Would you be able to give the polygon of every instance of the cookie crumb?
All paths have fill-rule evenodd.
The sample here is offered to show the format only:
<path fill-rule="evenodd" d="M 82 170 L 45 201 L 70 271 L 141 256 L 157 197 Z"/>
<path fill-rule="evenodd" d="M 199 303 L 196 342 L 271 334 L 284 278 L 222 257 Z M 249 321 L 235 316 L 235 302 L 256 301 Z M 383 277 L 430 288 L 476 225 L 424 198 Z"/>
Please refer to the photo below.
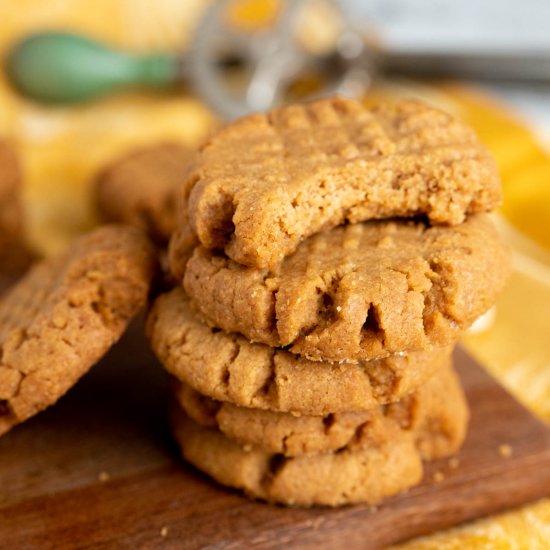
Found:
<path fill-rule="evenodd" d="M 500 456 L 504 458 L 508 458 L 512 455 L 513 451 L 512 447 L 510 445 L 506 444 L 501 444 L 498 449 Z"/>
<path fill-rule="evenodd" d="M 104 471 L 101 471 L 98 476 L 98 480 L 103 483 L 103 482 L 107 482 L 110 478 L 110 474 L 108 472 Z"/>
<path fill-rule="evenodd" d="M 441 471 L 437 471 L 433 474 L 433 478 L 434 482 L 439 483 L 443 481 L 445 476 L 444 475 Z"/>
<path fill-rule="evenodd" d="M 102 482 L 100 483 L 104 483 L 110 479 L 111 479 L 111 475 L 110 477 L 109 472 L 99 472 L 99 474 L 97 477 L 98 480 Z"/>
<path fill-rule="evenodd" d="M 318 518 L 310 520 L 307 521 L 306 524 L 308 527 L 314 530 L 318 530 L 322 524 L 324 520 L 320 517 L 318 517 Z"/>
<path fill-rule="evenodd" d="M 105 483 L 105 482 L 110 480 L 111 478 L 109 472 L 99 472 L 99 474 L 97 477 L 98 480 L 102 482 L 100 483 Z"/>
<path fill-rule="evenodd" d="M 459 467 L 460 463 L 459 459 L 456 457 L 451 457 L 448 462 L 448 464 L 449 468 L 453 469 L 457 469 Z"/>
<path fill-rule="evenodd" d="M 160 536 L 164 538 L 165 537 L 168 535 L 168 528 L 167 526 L 163 526 L 160 531 Z"/>

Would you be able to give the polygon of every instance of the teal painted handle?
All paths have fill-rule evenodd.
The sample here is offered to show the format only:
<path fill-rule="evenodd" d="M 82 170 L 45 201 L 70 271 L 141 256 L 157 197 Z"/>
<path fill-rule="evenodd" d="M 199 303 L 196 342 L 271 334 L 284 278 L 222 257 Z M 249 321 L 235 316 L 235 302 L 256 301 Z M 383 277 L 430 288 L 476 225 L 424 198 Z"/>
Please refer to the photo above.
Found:
<path fill-rule="evenodd" d="M 70 33 L 58 32 L 45 32 L 30 36 L 15 46 L 7 58 L 7 72 L 17 89 L 26 96 L 41 101 L 60 103 L 75 102 L 93 99 L 125 88 L 142 87 L 162 88 L 175 83 L 179 76 L 179 59 L 173 55 L 135 55 L 110 49 L 90 39 Z"/>

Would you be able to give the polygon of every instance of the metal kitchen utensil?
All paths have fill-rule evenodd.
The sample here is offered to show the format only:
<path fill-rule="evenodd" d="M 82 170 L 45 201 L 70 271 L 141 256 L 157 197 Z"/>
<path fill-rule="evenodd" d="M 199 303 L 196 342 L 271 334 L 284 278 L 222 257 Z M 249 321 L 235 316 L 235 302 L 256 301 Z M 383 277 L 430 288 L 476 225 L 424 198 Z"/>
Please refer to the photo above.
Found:
<path fill-rule="evenodd" d="M 36 100 L 54 103 L 67 103 L 93 99 L 119 90 L 138 87 L 164 89 L 183 82 L 225 118 L 230 119 L 254 110 L 264 110 L 281 103 L 292 94 L 303 96 L 337 94 L 359 97 L 379 74 L 393 73 L 418 76 L 445 76 L 486 79 L 550 82 L 550 53 L 470 52 L 462 54 L 454 52 L 392 52 L 368 42 L 369 37 L 358 29 L 337 0 L 280 0 L 277 15 L 271 24 L 252 31 L 235 26 L 228 21 L 227 11 L 237 0 L 219 0 L 212 3 L 200 21 L 192 41 L 192 47 L 183 54 L 162 54 L 140 55 L 114 50 L 82 36 L 65 32 L 43 32 L 28 37 L 14 47 L 7 59 L 7 72 L 15 86 L 23 94 Z M 330 8 L 330 25 L 339 17 L 338 32 L 329 48 L 319 52 L 303 44 L 304 25 L 310 9 L 321 3 Z"/>

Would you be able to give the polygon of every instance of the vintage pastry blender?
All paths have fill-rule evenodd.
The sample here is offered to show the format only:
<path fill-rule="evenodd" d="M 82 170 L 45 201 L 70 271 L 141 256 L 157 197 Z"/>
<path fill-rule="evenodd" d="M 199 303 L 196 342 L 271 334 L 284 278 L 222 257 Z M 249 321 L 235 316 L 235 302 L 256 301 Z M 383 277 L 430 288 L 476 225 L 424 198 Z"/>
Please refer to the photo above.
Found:
<path fill-rule="evenodd" d="M 182 82 L 207 102 L 224 118 L 231 119 L 254 110 L 263 110 L 283 102 L 286 98 L 339 93 L 348 96 L 359 96 L 366 90 L 375 75 L 388 72 L 411 75 L 430 75 L 519 80 L 550 81 L 550 57 L 546 55 L 512 55 L 508 52 L 494 53 L 413 53 L 384 50 L 353 24 L 338 0 L 278 0 L 276 13 L 269 22 L 251 30 L 250 26 L 235 24 L 228 15 L 238 0 L 220 0 L 213 2 L 199 22 L 189 50 L 182 54 L 172 53 L 140 55 L 114 50 L 81 36 L 66 32 L 43 32 L 32 35 L 15 45 L 6 60 L 6 69 L 13 83 L 21 93 L 36 100 L 54 103 L 65 103 L 89 100 L 119 90 L 138 87 L 164 89 Z M 308 20 L 322 36 L 320 40 L 308 35 Z"/>

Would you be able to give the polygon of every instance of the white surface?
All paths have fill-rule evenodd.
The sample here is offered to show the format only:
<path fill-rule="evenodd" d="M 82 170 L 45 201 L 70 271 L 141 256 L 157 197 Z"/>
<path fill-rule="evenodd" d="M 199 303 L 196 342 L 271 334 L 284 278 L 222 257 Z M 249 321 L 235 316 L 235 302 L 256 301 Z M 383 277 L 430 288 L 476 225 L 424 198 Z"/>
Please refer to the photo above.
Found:
<path fill-rule="evenodd" d="M 512 50 L 516 51 L 550 50 L 550 0 L 454 0 L 340 0 L 343 7 L 352 15 L 352 19 L 361 23 L 363 27 L 373 26 L 377 35 L 390 49 L 403 50 L 475 51 L 483 50 L 487 51 Z"/>

